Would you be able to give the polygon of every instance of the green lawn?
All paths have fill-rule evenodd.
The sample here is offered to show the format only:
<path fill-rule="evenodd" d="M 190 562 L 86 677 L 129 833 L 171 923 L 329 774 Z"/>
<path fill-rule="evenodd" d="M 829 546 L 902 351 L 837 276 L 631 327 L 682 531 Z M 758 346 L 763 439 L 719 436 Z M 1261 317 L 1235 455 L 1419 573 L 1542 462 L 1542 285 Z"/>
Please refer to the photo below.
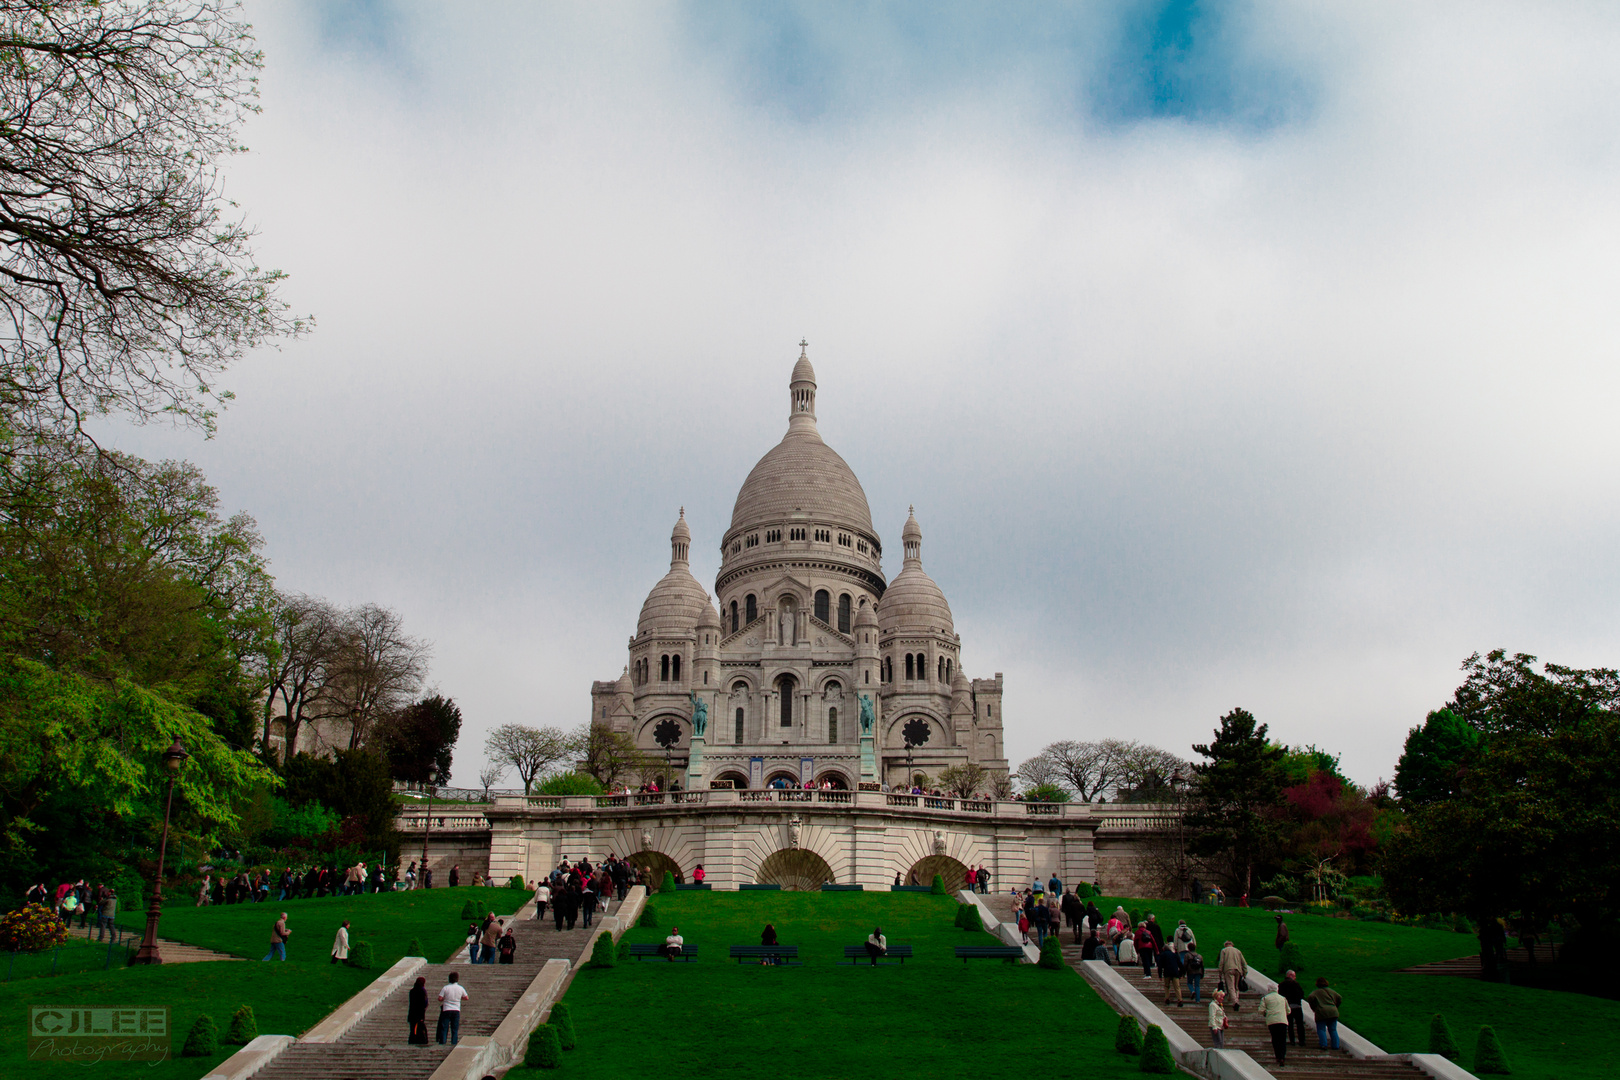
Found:
<path fill-rule="evenodd" d="M 345 918 L 349 919 L 351 945 L 370 940 L 379 967 L 386 968 L 405 954 L 412 936 L 419 938 L 430 962 L 443 962 L 465 942 L 466 924 L 458 915 L 467 899 L 477 899 L 507 915 L 528 900 L 530 893 L 507 889 L 463 887 L 282 901 L 197 908 L 188 902 L 165 906 L 160 928 L 161 936 L 259 961 L 268 952 L 271 928 L 282 910 L 288 912 L 288 959 L 327 962 L 337 929 Z M 144 912 L 132 912 L 119 914 L 118 924 L 134 931 L 144 927 Z"/>
<path fill-rule="evenodd" d="M 1401 968 L 1478 953 L 1478 939 L 1470 935 L 1370 922 L 1299 914 L 1285 916 L 1292 939 L 1303 951 L 1306 969 L 1299 974 L 1309 990 L 1317 975 L 1326 975 L 1344 998 L 1342 1022 L 1391 1053 L 1428 1051 L 1428 1027 L 1433 1013 L 1442 1012 L 1463 1050 L 1463 1066 L 1472 1068 L 1474 1043 L 1481 1025 L 1493 1025 L 1518 1076 L 1535 1080 L 1597 1080 L 1615 1075 L 1604 1046 L 1608 1035 L 1620 1026 L 1620 1002 L 1569 993 L 1487 983 L 1461 978 L 1398 973 Z M 1106 916 L 1117 903 L 1155 913 L 1167 932 L 1183 917 L 1193 929 L 1212 969 L 1223 940 L 1234 940 L 1252 966 L 1278 978 L 1274 914 L 1258 909 L 1221 908 L 1162 901 L 1126 900 L 1097 904 Z"/>
<path fill-rule="evenodd" d="M 566 995 L 578 1031 L 579 1049 L 566 1055 L 562 1075 L 599 1074 L 602 1060 L 635 1060 L 675 1075 L 752 1076 L 767 1071 L 817 1076 L 951 1075 L 1003 1070 L 1030 1076 L 1084 1075 L 1090 1080 L 1140 1075 L 1135 1064 L 1112 1049 L 1117 1016 L 1073 970 L 1047 971 L 1032 965 L 977 960 L 966 967 L 951 954 L 954 944 L 995 941 L 954 928 L 955 899 L 924 894 L 752 892 L 685 892 L 652 896 L 661 928 L 629 930 L 630 942 L 661 942 L 671 923 L 703 951 L 699 962 L 627 961 L 612 969 L 583 968 Z M 731 944 L 757 944 L 766 921 L 775 924 L 781 943 L 799 946 L 803 967 L 742 966 L 725 958 Z M 917 957 L 903 966 L 853 966 L 842 960 L 842 946 L 860 944 L 878 923 L 892 944 L 911 944 Z"/>
<path fill-rule="evenodd" d="M 59 950 L 49 950 L 38 953 L 0 953 L 0 979 L 7 981 L 53 977 L 123 966 L 139 943 L 125 934 L 122 941 L 116 944 L 105 941 L 99 943 L 71 937 Z"/>

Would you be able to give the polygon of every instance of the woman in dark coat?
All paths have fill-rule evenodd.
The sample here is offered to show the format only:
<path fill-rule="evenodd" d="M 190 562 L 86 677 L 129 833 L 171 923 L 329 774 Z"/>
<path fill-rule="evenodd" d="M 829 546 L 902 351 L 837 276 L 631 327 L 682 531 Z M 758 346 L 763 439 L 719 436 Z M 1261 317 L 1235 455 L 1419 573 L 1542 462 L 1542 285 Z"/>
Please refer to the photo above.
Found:
<path fill-rule="evenodd" d="M 429 1041 L 425 1020 L 428 1004 L 428 996 L 425 977 L 418 977 L 409 994 L 408 1017 L 409 1036 L 408 1040 L 410 1044 L 427 1045 Z"/>
<path fill-rule="evenodd" d="M 497 946 L 499 964 L 512 964 L 514 960 L 516 945 L 515 937 L 510 926 L 498 941 Z"/>

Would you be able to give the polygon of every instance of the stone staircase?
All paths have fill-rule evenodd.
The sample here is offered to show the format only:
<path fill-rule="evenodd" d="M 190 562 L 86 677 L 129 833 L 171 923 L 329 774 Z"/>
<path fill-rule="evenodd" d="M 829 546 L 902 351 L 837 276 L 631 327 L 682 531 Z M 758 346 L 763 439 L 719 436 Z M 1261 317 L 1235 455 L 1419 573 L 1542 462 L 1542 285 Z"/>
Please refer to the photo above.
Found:
<path fill-rule="evenodd" d="M 158 941 L 162 961 L 166 964 L 211 961 L 241 961 L 245 958 L 160 937 Z M 119 947 L 138 947 L 145 933 L 118 929 L 119 939 L 116 943 Z M 96 930 L 94 926 L 86 927 L 71 926 L 68 933 L 74 937 L 96 943 Z"/>
<path fill-rule="evenodd" d="M 1356 1059 L 1344 1050 L 1320 1050 L 1313 1023 L 1306 1022 L 1306 1046 L 1288 1046 L 1285 1066 L 1276 1065 L 1269 1030 L 1259 1016 L 1258 1003 L 1261 993 L 1241 995 L 1240 1010 L 1226 1009 L 1230 1024 L 1225 1037 L 1224 1048 L 1243 1051 L 1274 1076 L 1300 1077 L 1309 1080 L 1429 1080 L 1424 1072 L 1408 1062 L 1388 1059 Z M 1207 1022 L 1209 994 L 1218 987 L 1218 978 L 1211 973 L 1202 981 L 1202 1002 L 1163 1005 L 1163 981 L 1157 977 L 1144 978 L 1140 964 L 1126 964 L 1113 968 L 1150 1003 L 1157 1005 L 1188 1035 L 1202 1047 L 1213 1047 L 1212 1033 Z M 1062 936 L 1064 960 L 1078 971 L 1082 962 L 1082 946 L 1072 943 L 1072 932 Z"/>
<path fill-rule="evenodd" d="M 255 1075 L 255 1080 L 427 1080 L 442 1063 L 452 1048 L 447 1044 L 409 1045 L 406 1019 L 409 989 L 415 983 L 414 975 L 340 1038 L 332 1042 L 294 1042 Z M 453 970 L 470 995 L 463 1005 L 460 1038 L 492 1035 L 550 958 L 577 960 L 593 932 L 577 925 L 574 930 L 557 931 L 551 919 L 533 920 L 531 904 L 521 910 L 515 933 L 518 945 L 513 965 L 466 963 L 464 950 L 452 963 L 426 965 L 415 974 L 426 978 L 429 997 L 427 1020 L 430 1039 L 435 1037 L 439 1009 L 436 995 Z M 597 919 L 618 909 L 616 900 L 607 911 L 598 910 Z"/>

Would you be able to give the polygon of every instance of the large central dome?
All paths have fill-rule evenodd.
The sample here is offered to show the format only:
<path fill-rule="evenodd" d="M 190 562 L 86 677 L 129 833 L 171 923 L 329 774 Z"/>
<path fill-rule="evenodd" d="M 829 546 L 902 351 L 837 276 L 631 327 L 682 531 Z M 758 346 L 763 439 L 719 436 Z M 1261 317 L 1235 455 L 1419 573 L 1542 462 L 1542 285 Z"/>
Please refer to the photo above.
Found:
<path fill-rule="evenodd" d="M 815 375 L 807 355 L 802 354 L 794 368 L 791 386 L 793 410 L 788 430 L 781 442 L 761 457 L 740 489 L 734 508 L 730 531 L 781 521 L 801 511 L 813 520 L 835 523 L 872 535 L 873 531 L 868 503 L 863 489 L 850 467 L 836 452 L 824 443 L 814 422 Z"/>

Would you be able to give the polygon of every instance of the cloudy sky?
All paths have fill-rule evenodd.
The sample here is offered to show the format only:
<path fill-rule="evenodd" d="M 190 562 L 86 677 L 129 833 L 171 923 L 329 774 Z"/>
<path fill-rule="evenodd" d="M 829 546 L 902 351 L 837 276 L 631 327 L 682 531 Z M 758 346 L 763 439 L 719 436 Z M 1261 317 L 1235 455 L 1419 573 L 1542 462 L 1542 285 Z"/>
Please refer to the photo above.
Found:
<path fill-rule="evenodd" d="M 911 503 L 923 527 L 925 565 L 950 597 L 969 675 L 1005 672 L 1008 754 L 1018 761 L 1054 738 L 1138 737 L 1187 753 L 1232 706 L 1247 706 L 1285 742 L 1328 747 L 1362 783 L 1390 776 L 1406 730 L 1447 698 L 1467 654 L 1501 646 L 1580 666 L 1620 665 L 1620 447 L 1616 256 L 1620 202 L 1620 17 L 1603 5 L 960 4 L 423 5 L 248 2 L 268 66 L 229 189 L 259 229 L 261 261 L 291 273 L 286 299 L 319 321 L 310 338 L 249 358 L 226 381 L 239 396 L 213 441 L 161 428 L 119 430 L 112 441 L 140 453 L 199 461 L 231 507 L 257 516 L 283 588 L 392 606 L 434 647 L 433 681 L 467 716 L 455 779 L 472 783 L 485 730 L 505 721 L 575 725 L 587 719 L 589 681 L 618 676 L 643 595 L 667 568 L 669 527 L 686 506 L 698 579 L 712 581 L 736 488 L 785 428 L 788 372 L 805 336 L 818 373 L 820 430 L 860 476 L 890 553 Z"/>

